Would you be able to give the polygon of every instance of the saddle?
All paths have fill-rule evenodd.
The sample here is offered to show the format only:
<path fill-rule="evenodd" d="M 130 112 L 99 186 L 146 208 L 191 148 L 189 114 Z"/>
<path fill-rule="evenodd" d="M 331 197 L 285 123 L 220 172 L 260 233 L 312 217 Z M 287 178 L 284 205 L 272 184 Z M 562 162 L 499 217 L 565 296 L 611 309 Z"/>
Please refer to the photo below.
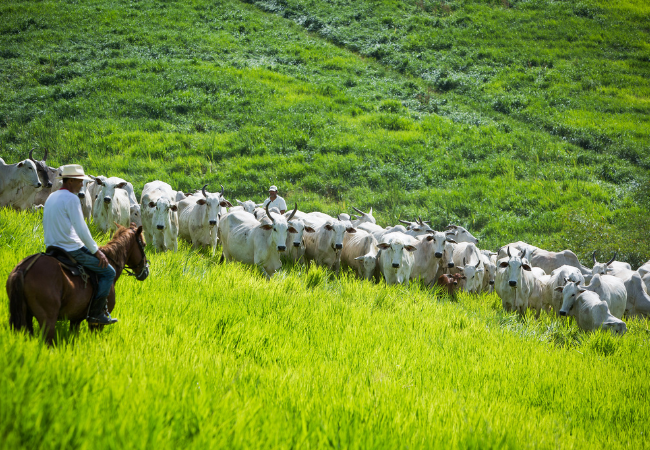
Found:
<path fill-rule="evenodd" d="M 41 253 L 41 255 L 49 256 L 55 258 L 63 268 L 64 268 L 73 276 L 80 276 L 84 283 L 84 289 L 87 285 L 90 280 L 94 297 L 94 295 L 97 290 L 98 283 L 96 274 L 90 270 L 88 271 L 80 264 L 65 250 L 55 246 L 50 246 L 46 248 L 45 253 Z"/>

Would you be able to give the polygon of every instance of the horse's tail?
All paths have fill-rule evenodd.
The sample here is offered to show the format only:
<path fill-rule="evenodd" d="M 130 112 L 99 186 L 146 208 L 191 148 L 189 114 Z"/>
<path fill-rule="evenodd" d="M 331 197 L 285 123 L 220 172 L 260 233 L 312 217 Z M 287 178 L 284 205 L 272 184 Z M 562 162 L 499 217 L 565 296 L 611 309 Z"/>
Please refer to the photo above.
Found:
<path fill-rule="evenodd" d="M 24 292 L 24 271 L 20 268 L 16 268 L 9 276 L 7 283 L 9 302 L 10 317 L 9 320 L 10 326 L 15 330 L 19 331 L 27 326 L 27 307 Z"/>

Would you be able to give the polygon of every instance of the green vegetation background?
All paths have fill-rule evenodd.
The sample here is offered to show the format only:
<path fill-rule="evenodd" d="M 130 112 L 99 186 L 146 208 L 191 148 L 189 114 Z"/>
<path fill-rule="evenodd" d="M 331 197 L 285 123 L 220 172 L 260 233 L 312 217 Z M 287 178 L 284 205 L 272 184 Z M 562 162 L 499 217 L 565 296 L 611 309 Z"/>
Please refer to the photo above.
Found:
<path fill-rule="evenodd" d="M 478 236 L 484 249 L 520 239 L 551 249 L 571 248 L 588 264 L 590 251 L 613 252 L 636 266 L 649 259 L 650 159 L 648 116 L 650 7 L 643 1 L 596 2 L 542 1 L 250 1 L 4 1 L 0 5 L 0 157 L 13 164 L 34 148 L 50 151 L 51 165 L 79 162 L 91 173 L 122 176 L 141 189 L 145 182 L 160 178 L 183 190 L 224 184 L 228 199 L 262 199 L 269 184 L 277 184 L 290 202 L 331 213 L 372 207 L 383 225 L 422 214 L 439 230 L 451 221 L 465 225 Z M 0 312 L 0 448 L 347 447 L 352 448 L 642 448 L 650 431 L 647 321 L 628 320 L 629 333 L 620 339 L 605 333 L 582 334 L 574 326 L 545 315 L 538 322 L 503 313 L 496 295 L 465 296 L 453 304 L 420 287 L 385 287 L 298 266 L 282 272 L 268 283 L 244 265 L 216 265 L 214 259 L 181 243 L 179 253 L 151 254 L 152 274 L 145 283 L 123 278 L 118 284 L 117 325 L 96 336 L 83 327 L 80 336 L 69 335 L 61 322 L 57 348 L 9 331 L 7 308 Z M 4 211 L 0 211 L 0 279 L 24 256 L 42 250 L 41 214 Z"/>
<path fill-rule="evenodd" d="M 350 205 L 375 210 L 382 224 L 422 215 L 439 230 L 451 222 L 463 224 L 477 234 L 486 249 L 520 239 L 554 250 L 572 248 L 586 263 L 593 249 L 608 255 L 615 250 L 635 266 L 649 259 L 650 129 L 649 125 L 650 47 L 648 43 L 650 8 L 645 2 L 491 1 L 414 2 L 392 1 L 254 1 L 252 5 L 236 1 L 83 1 L 4 1 L 0 6 L 0 153 L 8 163 L 24 158 L 31 147 L 50 150 L 52 164 L 82 162 L 90 173 L 121 176 L 132 181 L 138 191 L 148 180 L 161 179 L 180 189 L 194 189 L 207 183 L 213 191 L 222 183 L 229 198 L 262 200 L 269 183 L 277 184 L 290 203 L 297 201 L 301 210 L 350 211 Z"/>

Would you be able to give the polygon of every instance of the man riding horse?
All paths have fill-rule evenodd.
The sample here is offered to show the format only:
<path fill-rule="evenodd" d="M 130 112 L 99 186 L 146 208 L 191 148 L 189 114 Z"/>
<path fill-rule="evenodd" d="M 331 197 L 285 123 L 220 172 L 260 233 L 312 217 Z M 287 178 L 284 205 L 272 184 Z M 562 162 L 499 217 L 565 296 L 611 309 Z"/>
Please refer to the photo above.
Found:
<path fill-rule="evenodd" d="M 110 265 L 108 260 L 93 239 L 87 225 L 84 220 L 80 202 L 77 195 L 83 184 L 83 180 L 92 180 L 85 175 L 82 166 L 75 164 L 62 166 L 62 174 L 56 178 L 63 180 L 63 186 L 48 197 L 43 209 L 43 224 L 45 243 L 46 247 L 55 246 L 67 251 L 79 264 L 97 275 L 98 286 L 89 308 L 87 322 L 91 325 L 107 325 L 115 323 L 118 319 L 112 319 L 107 309 L 107 299 L 116 275 L 115 269 Z"/>

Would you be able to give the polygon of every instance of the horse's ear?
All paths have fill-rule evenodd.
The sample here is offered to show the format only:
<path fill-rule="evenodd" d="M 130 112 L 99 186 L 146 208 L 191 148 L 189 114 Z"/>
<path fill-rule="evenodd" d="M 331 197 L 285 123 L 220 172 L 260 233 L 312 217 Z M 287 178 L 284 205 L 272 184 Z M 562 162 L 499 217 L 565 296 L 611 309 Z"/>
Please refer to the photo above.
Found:
<path fill-rule="evenodd" d="M 142 233 L 143 229 L 142 226 L 139 226 L 136 231 L 136 236 L 138 236 Z M 135 223 L 132 224 L 135 226 Z"/>

